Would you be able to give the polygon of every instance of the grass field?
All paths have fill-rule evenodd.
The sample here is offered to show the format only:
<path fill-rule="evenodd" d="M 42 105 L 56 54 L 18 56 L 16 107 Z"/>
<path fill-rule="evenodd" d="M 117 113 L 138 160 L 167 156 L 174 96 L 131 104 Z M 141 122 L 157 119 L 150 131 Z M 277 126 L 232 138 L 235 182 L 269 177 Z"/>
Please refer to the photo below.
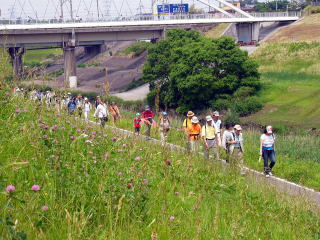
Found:
<path fill-rule="evenodd" d="M 47 49 L 31 50 L 27 50 L 25 54 L 24 53 L 24 58 L 23 60 L 25 65 L 32 66 L 40 66 L 43 61 L 47 59 L 54 59 L 62 55 L 63 54 L 61 49 L 57 48 L 55 49 Z"/>
<path fill-rule="evenodd" d="M 217 166 L 213 168 L 197 155 L 192 155 L 170 150 L 133 137 L 124 137 L 113 131 L 102 131 L 63 113 L 59 114 L 21 98 L 13 97 L 3 88 L 0 92 L 0 188 L 2 192 L 0 196 L 0 236 L 4 239 L 154 239 L 295 239 L 318 239 L 320 235 L 319 211 L 301 198 L 290 198 L 254 181 L 250 178 L 244 178 L 231 169 L 223 169 Z M 15 186 L 15 191 L 5 190 L 10 185 Z"/>
<path fill-rule="evenodd" d="M 311 43 L 301 42 L 299 43 L 279 43 L 265 44 L 254 53 L 253 57 L 260 64 L 261 79 L 264 84 L 263 89 L 260 94 L 265 104 L 264 110 L 243 119 L 243 122 L 252 122 L 262 124 L 281 124 L 290 126 L 295 131 L 300 128 L 308 129 L 313 128 L 320 128 L 320 48 L 320 42 L 313 42 Z"/>
<path fill-rule="evenodd" d="M 221 36 L 226 29 L 230 24 L 228 23 L 221 23 L 216 25 L 204 34 L 207 37 L 212 38 L 216 38 Z"/>
<path fill-rule="evenodd" d="M 305 41 L 309 42 L 316 41 L 320 41 L 320 13 L 316 14 L 313 14 L 305 17 L 299 21 L 295 23 L 288 26 L 284 27 L 278 31 L 265 41 L 268 43 L 283 42 L 298 42 Z"/>

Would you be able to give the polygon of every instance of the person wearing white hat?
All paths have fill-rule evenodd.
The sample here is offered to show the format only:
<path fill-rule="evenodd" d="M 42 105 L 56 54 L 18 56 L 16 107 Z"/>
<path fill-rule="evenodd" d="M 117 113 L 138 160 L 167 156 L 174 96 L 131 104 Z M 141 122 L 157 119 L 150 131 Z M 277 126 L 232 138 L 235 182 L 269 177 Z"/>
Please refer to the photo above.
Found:
<path fill-rule="evenodd" d="M 88 117 L 90 116 L 91 107 L 91 103 L 89 102 L 88 98 L 85 97 L 84 100 L 83 108 L 84 110 L 84 118 L 86 122 L 88 121 Z"/>
<path fill-rule="evenodd" d="M 190 147 L 189 149 L 192 151 L 196 151 L 198 148 L 199 141 L 201 132 L 201 126 L 200 126 L 198 118 L 195 116 L 193 116 L 191 120 L 191 122 L 192 124 L 187 127 L 188 142 L 187 142 Z"/>
<path fill-rule="evenodd" d="M 264 161 L 264 173 L 266 177 L 268 177 L 272 176 L 272 168 L 274 167 L 275 163 L 275 137 L 273 133 L 273 129 L 272 126 L 267 126 L 264 131 L 260 138 L 260 151 L 259 155 L 263 157 Z M 268 159 L 270 159 L 270 165 L 268 165 Z"/>
<path fill-rule="evenodd" d="M 162 112 L 159 120 L 159 124 L 160 140 L 163 146 L 165 142 L 168 135 L 169 129 L 170 131 L 171 125 L 170 120 L 169 120 L 167 112 Z"/>
<path fill-rule="evenodd" d="M 222 123 L 220 119 L 219 120 L 220 115 L 218 111 L 214 111 L 212 115 L 213 120 L 212 123 L 212 127 L 213 125 L 216 129 L 217 133 L 217 139 L 216 141 L 219 146 L 221 146 L 221 127 Z"/>
<path fill-rule="evenodd" d="M 219 154 L 216 142 L 217 138 L 217 134 L 216 129 L 212 124 L 213 119 L 212 118 L 211 116 L 206 116 L 206 122 L 202 129 L 201 135 L 204 141 L 204 147 L 205 151 L 204 153 L 205 159 L 209 159 L 209 152 L 212 147 L 213 147 L 216 160 L 219 160 Z"/>
<path fill-rule="evenodd" d="M 243 139 L 242 130 L 241 126 L 237 124 L 237 125 L 234 126 L 234 142 L 230 160 L 231 160 L 231 164 L 234 166 L 240 167 L 241 173 L 241 174 L 245 174 L 245 172 L 243 166 L 243 156 L 244 150 Z"/>

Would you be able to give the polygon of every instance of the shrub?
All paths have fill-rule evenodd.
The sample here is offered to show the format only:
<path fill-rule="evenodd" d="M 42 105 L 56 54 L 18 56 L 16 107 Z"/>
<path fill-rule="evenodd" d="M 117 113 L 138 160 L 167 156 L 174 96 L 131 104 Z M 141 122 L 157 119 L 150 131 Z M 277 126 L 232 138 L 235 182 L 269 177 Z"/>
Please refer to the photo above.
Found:
<path fill-rule="evenodd" d="M 235 100 L 232 107 L 233 111 L 234 111 L 241 116 L 241 117 L 246 116 L 257 111 L 261 109 L 263 105 L 262 104 L 258 97 L 254 96 L 252 96 L 245 99 L 239 99 Z"/>
<path fill-rule="evenodd" d="M 214 101 L 209 102 L 212 109 L 217 110 L 219 111 L 224 110 L 231 108 L 232 104 L 232 102 L 228 99 L 218 99 Z"/>

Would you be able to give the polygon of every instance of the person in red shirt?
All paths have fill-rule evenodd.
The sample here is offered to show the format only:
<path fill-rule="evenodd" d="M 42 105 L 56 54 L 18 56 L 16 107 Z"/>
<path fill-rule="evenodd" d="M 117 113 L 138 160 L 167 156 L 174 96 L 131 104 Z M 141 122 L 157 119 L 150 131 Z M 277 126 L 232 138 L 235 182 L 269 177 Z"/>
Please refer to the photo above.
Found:
<path fill-rule="evenodd" d="M 150 137 L 150 135 L 151 127 L 153 123 L 153 119 L 154 115 L 152 111 L 151 111 L 149 106 L 148 105 L 145 107 L 145 111 L 142 113 L 142 117 L 144 120 L 145 125 L 146 123 L 146 135 L 149 139 Z"/>
<path fill-rule="evenodd" d="M 135 132 L 138 136 L 140 135 L 141 121 L 142 121 L 140 117 L 140 113 L 136 113 L 136 119 L 135 117 L 133 121 L 134 123 Z"/>

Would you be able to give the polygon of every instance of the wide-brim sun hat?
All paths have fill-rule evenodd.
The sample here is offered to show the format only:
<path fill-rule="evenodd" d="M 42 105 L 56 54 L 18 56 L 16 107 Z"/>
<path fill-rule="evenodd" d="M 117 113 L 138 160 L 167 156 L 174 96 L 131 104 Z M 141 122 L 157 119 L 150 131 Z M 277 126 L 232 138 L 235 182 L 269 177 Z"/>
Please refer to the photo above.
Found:
<path fill-rule="evenodd" d="M 188 111 L 187 116 L 189 117 L 193 117 L 194 115 L 195 114 L 191 111 Z"/>
<path fill-rule="evenodd" d="M 192 123 L 199 123 L 199 121 L 197 117 L 195 116 L 193 116 L 191 120 Z"/>
<path fill-rule="evenodd" d="M 85 96 L 84 100 L 88 100 L 87 96 L 86 98 Z"/>
<path fill-rule="evenodd" d="M 234 126 L 235 131 L 236 130 L 240 130 L 241 132 L 242 129 L 240 125 L 238 124 Z"/>
<path fill-rule="evenodd" d="M 211 116 L 209 115 L 207 116 L 206 117 L 206 121 L 212 121 L 213 120 Z"/>

